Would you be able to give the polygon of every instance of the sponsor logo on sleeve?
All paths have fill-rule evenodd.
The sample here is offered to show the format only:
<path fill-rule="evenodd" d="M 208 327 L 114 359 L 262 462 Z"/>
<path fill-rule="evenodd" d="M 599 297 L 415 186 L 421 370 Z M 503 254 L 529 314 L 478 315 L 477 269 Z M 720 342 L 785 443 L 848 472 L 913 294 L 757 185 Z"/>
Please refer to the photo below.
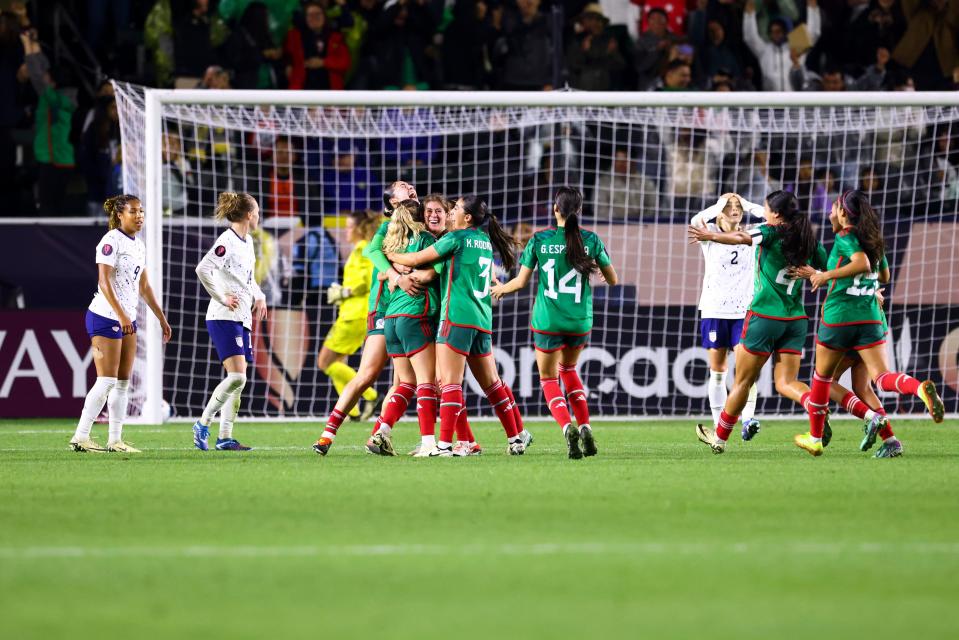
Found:
<path fill-rule="evenodd" d="M 214 250 L 215 255 L 218 257 L 223 257 L 226 252 L 226 248 L 222 245 L 218 245 Z"/>
<path fill-rule="evenodd" d="M 101 250 L 102 254 L 105 256 L 109 256 L 113 253 L 113 249 L 112 245 L 108 244 L 104 244 Z"/>

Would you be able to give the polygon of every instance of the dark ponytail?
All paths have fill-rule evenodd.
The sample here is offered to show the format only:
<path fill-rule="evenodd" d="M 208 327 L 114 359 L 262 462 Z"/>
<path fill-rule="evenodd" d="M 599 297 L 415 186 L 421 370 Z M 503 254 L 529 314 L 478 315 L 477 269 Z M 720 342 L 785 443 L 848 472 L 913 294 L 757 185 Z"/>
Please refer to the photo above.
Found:
<path fill-rule="evenodd" d="M 481 198 L 475 195 L 462 196 L 463 211 L 471 216 L 473 228 L 480 228 L 486 223 L 491 242 L 499 254 L 506 271 L 511 271 L 516 265 L 515 251 L 517 243 L 513 236 L 504 230 L 494 215 L 489 212 L 486 202 Z"/>
<path fill-rule="evenodd" d="M 865 194 L 861 190 L 846 191 L 839 199 L 839 204 L 854 227 L 860 243 L 869 260 L 872 269 L 877 269 L 880 262 L 885 253 L 884 241 L 878 214 L 871 206 Z"/>
<path fill-rule="evenodd" d="M 597 271 L 598 267 L 594 259 L 587 254 L 580 229 L 579 222 L 579 216 L 582 210 L 583 196 L 581 192 L 575 188 L 564 186 L 558 189 L 555 196 L 555 205 L 564 221 L 564 227 L 566 246 L 566 260 L 577 271 L 584 275 L 588 276 Z"/>
<path fill-rule="evenodd" d="M 795 267 L 806 265 L 816 252 L 817 244 L 808 215 L 799 211 L 799 203 L 795 195 L 783 190 L 773 192 L 767 196 L 766 203 L 770 210 L 778 214 L 783 222 L 776 227 L 782 246 L 782 252 L 788 266 Z"/>

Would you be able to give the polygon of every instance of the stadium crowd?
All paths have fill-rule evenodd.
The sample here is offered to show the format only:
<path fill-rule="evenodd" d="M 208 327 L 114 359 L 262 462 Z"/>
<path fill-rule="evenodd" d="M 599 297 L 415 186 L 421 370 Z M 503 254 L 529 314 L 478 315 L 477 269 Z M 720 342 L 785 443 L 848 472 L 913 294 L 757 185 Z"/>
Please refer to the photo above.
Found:
<path fill-rule="evenodd" d="M 92 70 L 58 54 L 63 36 L 37 2 L 4 1 L 0 20 L 0 186 L 8 201 L 3 215 L 79 215 L 96 212 L 105 198 L 121 190 L 120 124 L 108 76 L 154 86 L 218 88 L 464 90 L 549 90 L 567 87 L 580 90 L 737 91 L 950 90 L 959 86 L 959 0 L 809 0 L 805 6 L 795 0 L 605 0 L 596 3 L 579 0 L 179 0 L 96 0 L 63 3 L 100 65 L 97 77 L 83 89 L 77 77 Z M 579 172 L 595 202 L 610 205 L 616 218 L 633 219 L 663 200 L 715 192 L 729 180 L 767 189 L 777 161 L 758 145 L 748 168 L 722 169 L 708 137 L 692 133 L 659 143 L 664 159 L 651 164 L 635 149 L 607 139 L 601 167 Z M 288 181 L 289 196 L 316 202 L 313 211 L 326 213 L 375 205 L 376 198 L 363 190 L 390 177 L 376 175 L 371 155 L 407 154 L 399 160 L 414 172 L 452 143 L 447 139 L 430 139 L 406 149 L 312 149 L 310 141 L 289 141 L 286 148 L 261 149 L 261 160 L 275 158 L 270 176 L 255 175 L 257 181 Z M 825 202 L 844 185 L 882 188 L 889 167 L 807 155 L 797 160 L 810 197 Z M 936 170 L 934 199 L 954 198 L 959 188 L 957 149 L 951 132 L 922 131 L 901 141 L 917 175 Z M 165 178 L 173 215 L 192 200 L 190 189 L 225 187 L 196 178 L 199 165 L 216 163 L 215 154 L 198 157 L 187 132 L 169 131 L 164 142 Z M 506 172 L 520 201 L 547 202 L 534 193 L 544 177 L 570 165 L 560 154 L 588 152 L 555 144 L 519 159 Z M 325 173 L 324 187 L 310 184 Z"/>

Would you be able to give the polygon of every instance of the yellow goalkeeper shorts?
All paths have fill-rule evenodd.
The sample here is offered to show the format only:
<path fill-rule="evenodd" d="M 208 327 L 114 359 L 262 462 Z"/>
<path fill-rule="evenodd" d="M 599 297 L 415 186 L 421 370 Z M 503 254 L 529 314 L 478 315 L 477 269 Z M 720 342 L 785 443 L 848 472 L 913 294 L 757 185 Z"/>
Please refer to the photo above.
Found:
<path fill-rule="evenodd" d="M 331 329 L 324 342 L 325 347 L 336 353 L 350 355 L 356 352 L 363 344 L 366 337 L 366 318 L 345 320 L 337 319 Z"/>

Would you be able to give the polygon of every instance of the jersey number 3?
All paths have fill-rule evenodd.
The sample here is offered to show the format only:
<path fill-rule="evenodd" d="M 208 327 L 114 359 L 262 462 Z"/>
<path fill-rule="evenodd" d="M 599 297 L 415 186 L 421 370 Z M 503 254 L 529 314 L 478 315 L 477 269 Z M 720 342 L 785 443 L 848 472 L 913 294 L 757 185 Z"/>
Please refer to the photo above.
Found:
<path fill-rule="evenodd" d="M 581 303 L 582 280 L 582 274 L 575 269 L 572 269 L 560 278 L 558 282 L 558 289 L 554 286 L 556 282 L 555 259 L 550 259 L 543 264 L 541 268 L 546 273 L 546 287 L 544 291 L 544 295 L 549 298 L 556 300 L 559 294 L 568 294 L 574 296 L 574 303 Z"/>
<path fill-rule="evenodd" d="M 484 287 L 482 291 L 473 289 L 473 292 L 476 298 L 482 299 L 488 296 L 490 292 L 492 259 L 481 256 L 478 260 L 478 265 L 482 268 L 479 276 L 483 281 L 483 285 Z"/>

